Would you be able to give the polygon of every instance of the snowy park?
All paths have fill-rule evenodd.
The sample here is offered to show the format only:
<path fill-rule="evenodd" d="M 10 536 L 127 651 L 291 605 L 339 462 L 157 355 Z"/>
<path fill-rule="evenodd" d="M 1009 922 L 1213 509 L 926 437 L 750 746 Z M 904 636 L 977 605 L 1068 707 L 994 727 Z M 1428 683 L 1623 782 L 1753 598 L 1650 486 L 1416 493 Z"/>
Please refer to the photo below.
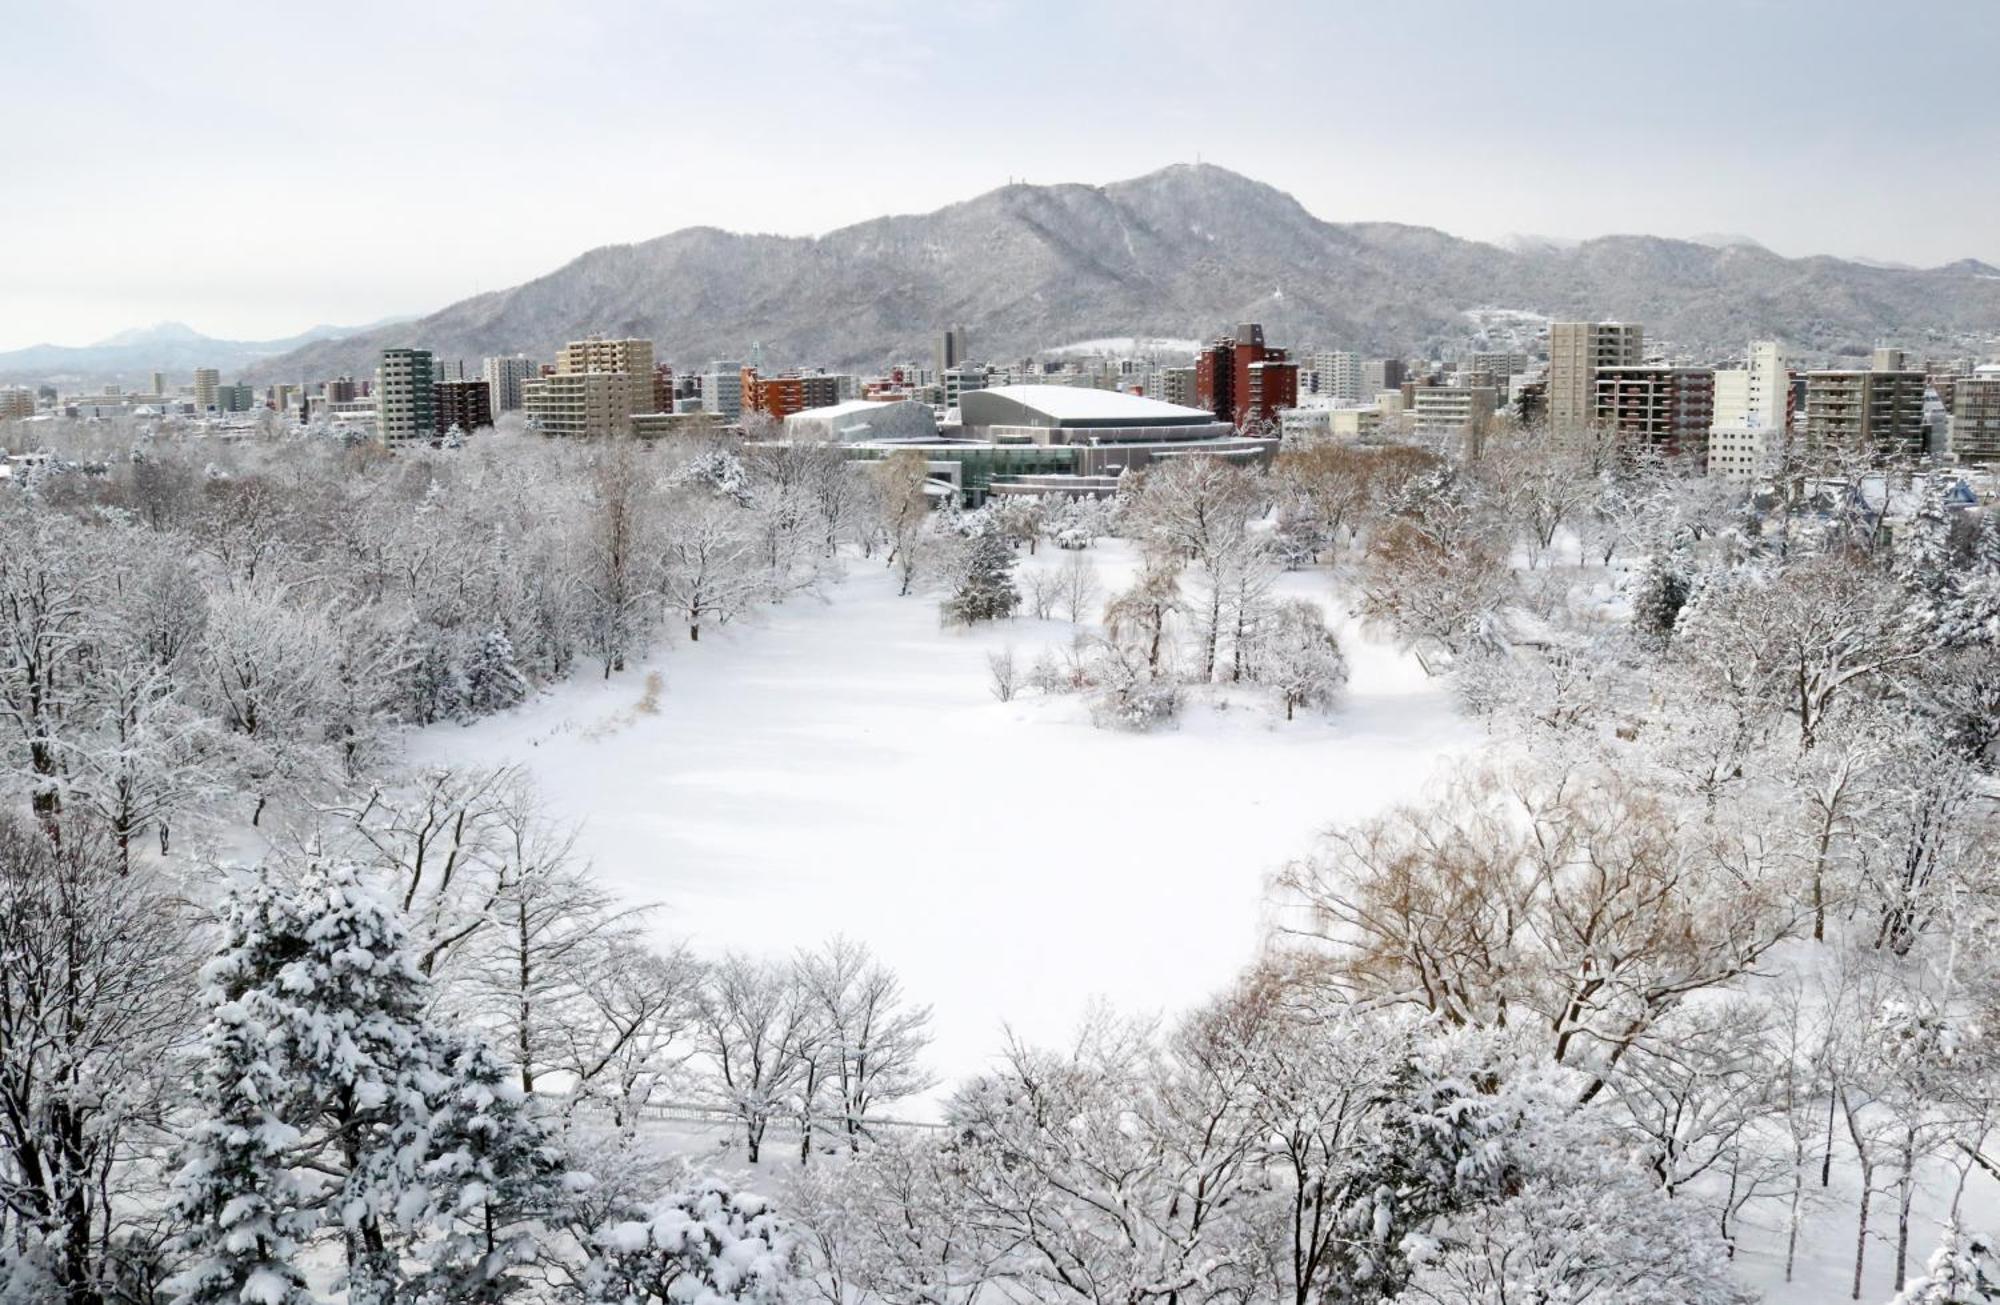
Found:
<path fill-rule="evenodd" d="M 1172 1017 L 1210 995 L 1254 957 L 1264 933 L 1264 878 L 1307 850 L 1318 831 L 1416 794 L 1440 764 L 1477 744 L 1478 733 L 1409 656 L 1351 624 L 1324 570 L 1282 576 L 1279 594 L 1327 603 L 1352 673 L 1339 706 L 1287 722 L 1262 693 L 1222 694 L 1192 704 L 1176 726 L 1143 734 L 1094 728 L 1078 700 L 1024 693 L 1003 704 L 991 693 L 986 654 L 1012 648 L 1023 663 L 1079 633 L 1071 622 L 1020 617 L 967 629 L 941 627 L 934 597 L 901 595 L 887 567 L 855 560 L 844 579 L 610 678 L 583 675 L 500 717 L 430 729 L 410 745 L 417 763 L 527 767 L 554 815 L 578 826 L 580 853 L 630 901 L 660 904 L 653 927 L 710 955 L 731 949 L 780 956 L 840 934 L 867 944 L 935 1014 L 932 1067 L 946 1085 L 986 1068 L 1008 1030 L 1042 1045 L 1063 1043 L 1092 1001 Z M 1127 541 L 1106 538 L 1086 552 L 1107 591 L 1124 587 L 1137 562 Z M 1045 547 L 1020 567 L 1053 569 L 1073 555 Z M 639 706 L 650 673 L 665 682 L 650 708 Z"/>

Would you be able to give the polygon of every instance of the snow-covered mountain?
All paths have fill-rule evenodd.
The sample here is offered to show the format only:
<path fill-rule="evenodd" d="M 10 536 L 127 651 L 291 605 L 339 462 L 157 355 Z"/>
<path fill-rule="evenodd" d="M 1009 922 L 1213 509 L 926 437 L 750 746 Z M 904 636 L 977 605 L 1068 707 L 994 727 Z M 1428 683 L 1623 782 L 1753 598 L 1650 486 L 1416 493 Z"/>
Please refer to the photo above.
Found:
<path fill-rule="evenodd" d="M 134 385 L 147 381 L 154 370 L 167 372 L 176 383 L 184 382 L 195 367 L 216 367 L 228 381 L 254 364 L 317 342 L 337 340 L 390 325 L 390 320 L 359 326 L 318 325 L 293 336 L 264 341 L 239 341 L 208 337 L 185 323 L 167 322 L 125 330 L 86 346 L 42 344 L 0 353 L 0 379 L 20 382 L 118 380 Z"/>
<path fill-rule="evenodd" d="M 520 350 L 547 357 L 562 342 L 594 331 L 654 338 L 661 357 L 683 365 L 748 354 L 754 343 L 771 359 L 850 366 L 928 355 L 929 333 L 942 323 L 964 323 L 978 357 L 1002 360 L 1063 342 L 1104 337 L 1203 338 L 1238 320 L 1260 320 L 1283 342 L 1397 352 L 1462 340 L 1470 329 L 1465 310 L 1498 303 L 1550 317 L 1598 316 L 1645 322 L 1654 335 L 1695 349 L 1734 350 L 1752 336 L 1776 334 L 1804 350 L 1862 353 L 1883 337 L 1915 346 L 2000 330 L 2000 285 L 1960 264 L 1925 270 L 1879 268 L 1828 257 L 1787 259 L 1748 243 L 1723 247 L 1645 236 L 1610 236 L 1567 247 L 1548 241 L 1507 249 L 1405 224 L 1323 222 L 1282 191 L 1212 165 L 1178 166 L 1112 185 L 1008 186 L 925 215 L 883 217 L 809 239 L 690 228 L 638 244 L 598 248 L 529 283 L 465 300 L 412 323 L 310 345 L 254 369 L 262 377 L 321 376 L 368 367 L 381 347 L 416 342 L 453 359 Z"/>

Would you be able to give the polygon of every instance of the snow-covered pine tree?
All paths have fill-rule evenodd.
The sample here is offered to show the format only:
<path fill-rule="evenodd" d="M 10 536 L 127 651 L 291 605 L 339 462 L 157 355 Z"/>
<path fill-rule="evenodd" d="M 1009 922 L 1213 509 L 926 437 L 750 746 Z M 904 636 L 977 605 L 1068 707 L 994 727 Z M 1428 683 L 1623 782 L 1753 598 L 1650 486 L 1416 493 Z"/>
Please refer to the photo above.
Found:
<path fill-rule="evenodd" d="M 1693 591 L 1693 580 L 1687 568 L 1684 556 L 1677 550 L 1662 550 L 1651 556 L 1633 592 L 1632 603 L 1633 628 L 1644 638 L 1655 644 L 1663 644 L 1672 636 L 1676 624 Z"/>
<path fill-rule="evenodd" d="M 972 537 L 968 543 L 953 592 L 940 606 L 946 619 L 951 624 L 967 624 L 1011 617 L 1019 605 L 1020 595 L 1013 578 L 1015 559 L 1013 551 L 999 531 L 987 530 Z"/>
<path fill-rule="evenodd" d="M 504 631 L 496 626 L 481 637 L 467 658 L 463 674 L 465 712 L 474 717 L 489 715 L 517 706 L 528 693 L 529 684 L 517 664 L 512 643 Z"/>
<path fill-rule="evenodd" d="M 467 676 L 460 666 L 454 640 L 445 632 L 432 630 L 425 636 L 420 636 L 404 675 L 404 714 L 412 722 L 423 725 L 460 717 L 466 710 L 469 691 Z"/>
<path fill-rule="evenodd" d="M 516 1261 L 538 1200 L 554 1199 L 556 1163 L 545 1136 L 504 1083 L 505 1068 L 428 1021 L 432 993 L 394 910 L 368 890 L 357 867 L 344 864 L 313 865 L 290 890 L 265 877 L 231 899 L 227 947 L 205 972 L 213 1012 L 196 1128 L 178 1181 L 185 1242 L 195 1264 L 180 1281 L 178 1301 L 287 1304 L 307 1300 L 295 1256 L 313 1232 L 337 1227 L 347 1253 L 345 1288 L 350 1305 L 408 1299 L 405 1251 L 426 1246 L 438 1253 L 420 1277 L 433 1291 L 425 1301 L 491 1301 L 505 1296 L 504 1270 Z"/>
<path fill-rule="evenodd" d="M 225 946 L 203 970 L 203 997 L 213 1012 L 203 1035 L 202 1062 L 195 1084 L 196 1122 L 183 1151 L 175 1184 L 175 1214 L 185 1229 L 180 1243 L 188 1265 L 168 1286 L 177 1305 L 241 1305 L 310 1305 L 313 1299 L 294 1260 L 318 1221 L 296 1171 L 293 1151 L 304 1141 L 294 1120 L 303 1112 L 305 1087 L 287 1073 L 282 1014 L 271 998 L 304 930 L 291 899 L 262 876 L 248 891 L 232 894 L 225 911 Z"/>
<path fill-rule="evenodd" d="M 1988 1236 L 1963 1233 L 1955 1222 L 1946 1224 L 1939 1245 L 1928 1262 L 1925 1275 L 1910 1282 L 1893 1300 L 1890 1305 L 1975 1305 L 1979 1302 L 2000 1300 L 2000 1259 L 1996 1259 L 1994 1243 Z"/>
<path fill-rule="evenodd" d="M 416 1255 L 424 1265 L 410 1284 L 409 1298 L 419 1305 L 496 1305 L 515 1296 L 529 1282 L 509 1271 L 535 1259 L 541 1226 L 561 1210 L 565 1194 L 562 1153 L 514 1080 L 516 1074 L 478 1038 L 461 1038 L 443 1052 L 448 1084 L 433 1102 L 427 1137 L 431 1155 L 417 1176 L 422 1194 L 412 1193 L 402 1204 L 406 1221 L 421 1200 L 430 1229 Z"/>

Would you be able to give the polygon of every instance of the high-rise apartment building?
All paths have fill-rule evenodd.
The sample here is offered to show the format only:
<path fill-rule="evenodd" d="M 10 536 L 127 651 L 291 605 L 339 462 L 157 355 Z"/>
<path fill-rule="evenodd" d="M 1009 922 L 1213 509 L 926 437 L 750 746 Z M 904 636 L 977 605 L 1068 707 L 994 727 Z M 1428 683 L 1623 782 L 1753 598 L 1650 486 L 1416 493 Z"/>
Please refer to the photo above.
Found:
<path fill-rule="evenodd" d="M 1267 346 L 1261 324 L 1241 323 L 1233 336 L 1217 340 L 1198 355 L 1195 368 L 1195 405 L 1240 428 L 1262 422 L 1275 422 L 1281 409 L 1297 406 L 1298 368 L 1284 349 Z"/>
<path fill-rule="evenodd" d="M 197 412 L 205 413 L 215 408 L 217 403 L 217 391 L 220 384 L 220 374 L 218 369 L 210 368 L 195 368 L 193 375 L 193 398 Z"/>
<path fill-rule="evenodd" d="M 557 373 L 604 372 L 623 372 L 644 377 L 650 387 L 655 368 L 654 347 L 651 340 L 635 338 L 611 340 L 595 335 L 584 340 L 567 343 L 558 351 L 556 361 Z"/>
<path fill-rule="evenodd" d="M 1312 355 L 1310 361 L 1315 380 L 1314 393 L 1342 404 L 1358 404 L 1362 396 L 1362 361 L 1357 353 L 1338 351 L 1323 351 Z"/>
<path fill-rule="evenodd" d="M 1406 367 L 1402 359 L 1389 358 L 1369 360 L 1362 365 L 1362 393 L 1364 397 L 1378 395 L 1386 391 L 1400 390 L 1406 376 Z"/>
<path fill-rule="evenodd" d="M 242 382 L 216 386 L 213 406 L 219 412 L 231 414 L 249 412 L 256 404 L 256 395 L 252 386 Z"/>
<path fill-rule="evenodd" d="M 163 397 L 167 394 L 165 373 L 155 370 L 151 375 L 152 386 L 151 393 L 156 397 Z"/>
<path fill-rule="evenodd" d="M 1770 470 L 1792 422 L 1792 388 L 1779 343 L 1772 341 L 1752 342 L 1745 367 L 1718 370 L 1714 373 L 1713 422 L 1708 435 L 1708 473 L 1738 482 L 1752 482 Z"/>
<path fill-rule="evenodd" d="M 1195 406 L 1195 368 L 1191 366 L 1166 368 L 1162 370 L 1162 398 L 1169 403 L 1185 407 Z"/>
<path fill-rule="evenodd" d="M 1510 378 L 1526 373 L 1530 367 L 1528 357 L 1525 353 L 1514 351 L 1476 351 L 1469 354 L 1463 364 L 1464 370 L 1485 373 L 1491 376 L 1498 391 L 1505 394 Z"/>
<path fill-rule="evenodd" d="M 2000 367 L 1979 368 L 1971 376 L 1958 376 L 1954 382 L 1948 442 L 1949 451 L 1962 463 L 2000 464 Z"/>
<path fill-rule="evenodd" d="M 520 355 L 509 357 L 485 357 L 481 365 L 481 375 L 488 387 L 491 405 L 496 414 L 518 410 L 523 406 L 523 385 L 538 374 L 539 368 L 535 361 Z"/>
<path fill-rule="evenodd" d="M 934 345 L 934 374 L 941 380 L 947 371 L 961 366 L 969 360 L 967 352 L 967 336 L 962 326 L 952 326 L 938 332 Z"/>
<path fill-rule="evenodd" d="M 1707 368 L 1638 365 L 1595 368 L 1595 428 L 1615 432 L 1627 441 L 1646 444 L 1674 456 L 1704 457 L 1710 430 L 1714 424 L 1715 373 Z"/>
<path fill-rule="evenodd" d="M 788 373 L 771 377 L 761 377 L 755 367 L 743 367 L 739 373 L 742 410 L 764 413 L 779 420 L 802 411 L 835 405 L 842 401 L 841 385 L 845 378 L 840 375 Z"/>
<path fill-rule="evenodd" d="M 455 428 L 463 434 L 491 426 L 493 422 L 490 385 L 484 380 L 457 379 L 435 382 L 433 388 L 434 428 L 437 434 L 445 434 Z"/>
<path fill-rule="evenodd" d="M 1813 370 L 1805 376 L 1805 443 L 1815 449 L 1866 453 L 1875 457 L 1923 454 L 1926 448 L 1925 407 L 1925 377 L 1921 371 L 1871 369 Z"/>
<path fill-rule="evenodd" d="M 642 408 L 650 401 L 652 381 L 651 371 L 641 375 L 620 371 L 588 371 L 580 372 L 556 372 L 526 381 L 523 388 L 524 410 L 535 429 L 551 437 L 588 438 L 630 435 L 636 399 Z"/>
<path fill-rule="evenodd" d="M 23 387 L 0 388 L 0 420 L 33 418 L 37 408 L 36 396 L 33 390 Z"/>
<path fill-rule="evenodd" d="M 390 446 L 430 441 L 436 434 L 434 400 L 434 359 L 431 350 L 393 347 L 382 352 L 376 373 L 374 392 L 376 403 L 378 437 Z"/>
<path fill-rule="evenodd" d="M 1643 362 L 1643 328 L 1636 324 L 1593 322 L 1557 322 L 1551 324 L 1547 408 L 1550 432 L 1558 438 L 1574 437 L 1590 430 L 1597 418 L 1597 373 L 1604 368 L 1637 366 Z"/>

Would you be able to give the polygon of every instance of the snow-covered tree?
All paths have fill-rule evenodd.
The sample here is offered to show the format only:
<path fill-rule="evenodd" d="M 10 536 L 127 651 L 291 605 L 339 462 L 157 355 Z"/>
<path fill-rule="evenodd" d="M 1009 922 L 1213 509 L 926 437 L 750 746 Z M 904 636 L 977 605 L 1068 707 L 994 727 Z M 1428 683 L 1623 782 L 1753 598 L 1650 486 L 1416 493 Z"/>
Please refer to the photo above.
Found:
<path fill-rule="evenodd" d="M 1278 604 L 1258 643 L 1253 663 L 1253 678 L 1277 691 L 1283 703 L 1287 720 L 1293 719 L 1296 708 L 1303 706 L 1324 708 L 1332 703 L 1348 679 L 1348 668 L 1336 638 L 1326 625 L 1322 608 L 1309 600 L 1291 600 Z"/>
<path fill-rule="evenodd" d="M 1890 1305 L 1977 1305 L 1981 1302 L 2000 1300 L 2000 1261 L 1991 1238 L 1981 1234 L 1964 1232 L 1955 1221 L 1947 1224 L 1922 1276 L 1906 1284 Z"/>
<path fill-rule="evenodd" d="M 262 872 L 229 900 L 223 949 L 204 971 L 204 997 L 212 1009 L 194 1127 L 176 1183 L 190 1264 L 178 1290 L 185 1301 L 303 1300 L 302 1248 L 316 1233 L 336 1234 L 344 1250 L 346 1292 L 353 1301 L 399 1300 L 410 1279 L 407 1252 L 420 1247 L 435 1253 L 422 1271 L 447 1299 L 499 1299 L 505 1270 L 521 1257 L 515 1229 L 549 1193 L 554 1157 L 504 1081 L 502 1067 L 428 1019 L 430 991 L 393 909 L 368 889 L 364 872 L 347 863 L 312 864 L 291 887 Z"/>
<path fill-rule="evenodd" d="M 919 1062 L 929 1040 L 930 1008 L 908 1004 L 897 976 L 874 959 L 865 945 L 837 937 L 818 950 L 799 956 L 799 981 L 806 1000 L 815 1010 L 823 1032 L 818 1045 L 827 1065 L 822 1077 L 832 1100 L 831 1111 L 853 1150 L 869 1135 L 870 1113 L 921 1092 L 934 1083 Z"/>
<path fill-rule="evenodd" d="M 21 1272 L 39 1275 L 47 1293 L 0 1299 L 106 1301 L 119 1279 L 142 1277 L 140 1227 L 158 1200 L 150 1174 L 158 1158 L 152 1127 L 172 1107 L 185 1064 L 178 1054 L 195 1024 L 192 996 L 196 958 L 189 941 L 194 923 L 175 886 L 144 866 L 125 870 L 113 839 L 88 821 L 71 816 L 59 848 L 27 817 L 0 815 L 0 1243 L 26 1257 Z"/>
<path fill-rule="evenodd" d="M 1019 605 L 1020 595 L 1013 576 L 1015 558 L 1005 539 L 996 532 L 986 531 L 970 540 L 952 578 L 952 590 L 940 605 L 945 620 L 951 624 L 966 625 L 1011 617 Z"/>
<path fill-rule="evenodd" d="M 795 1253 L 790 1229 L 765 1200 L 712 1182 L 670 1195 L 641 1208 L 628 1209 L 596 1232 L 594 1257 L 584 1280 L 589 1305 L 709 1305 L 729 1301 L 780 1305 L 795 1276 Z"/>
<path fill-rule="evenodd" d="M 503 629 L 491 628 L 475 642 L 467 655 L 463 669 L 464 705 L 466 712 L 473 717 L 490 715 L 515 707 L 528 695 L 530 685 L 518 664 L 512 642 Z"/>
<path fill-rule="evenodd" d="M 811 1010 L 802 1002 L 793 967 L 781 963 L 756 961 L 730 954 L 709 968 L 698 1013 L 700 1047 L 713 1072 L 715 1093 L 721 1105 L 742 1121 L 748 1161 L 757 1164 L 770 1123 L 786 1114 L 791 1094 L 807 1069 L 802 1049 L 810 1031 Z"/>

